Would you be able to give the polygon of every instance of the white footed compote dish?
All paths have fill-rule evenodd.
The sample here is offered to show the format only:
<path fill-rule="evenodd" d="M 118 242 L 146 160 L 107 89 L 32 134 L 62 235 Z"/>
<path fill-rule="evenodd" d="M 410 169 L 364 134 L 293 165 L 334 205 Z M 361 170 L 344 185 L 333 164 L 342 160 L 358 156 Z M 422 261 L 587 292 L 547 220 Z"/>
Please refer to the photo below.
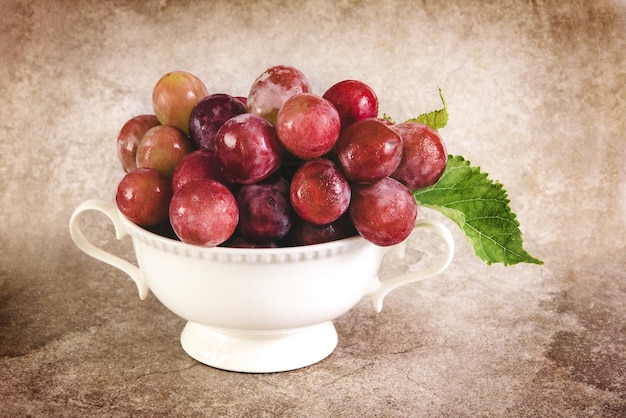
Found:
<path fill-rule="evenodd" d="M 74 210 L 69 223 L 70 234 L 77 246 L 88 255 L 122 270 L 134 280 L 142 300 L 147 297 L 149 290 L 173 313 L 188 321 L 181 334 L 181 346 L 191 357 L 204 364 L 225 370 L 256 373 L 285 371 L 304 367 L 320 361 L 332 353 L 338 343 L 338 336 L 332 321 L 350 310 L 365 296 L 371 298 L 375 309 L 380 313 L 384 296 L 398 287 L 434 276 L 447 268 L 453 258 L 454 244 L 450 231 L 438 221 L 423 219 L 417 221 L 413 233 L 421 229 L 433 230 L 445 243 L 445 253 L 427 268 L 381 282 L 377 275 L 384 254 L 392 247 L 379 247 L 359 236 L 321 244 L 280 248 L 236 248 L 218 247 L 208 248 L 190 245 L 152 233 L 128 220 L 113 203 L 89 199 Z M 138 266 L 96 247 L 82 233 L 79 220 L 82 213 L 91 210 L 100 211 L 113 222 L 118 240 L 131 235 Z"/>

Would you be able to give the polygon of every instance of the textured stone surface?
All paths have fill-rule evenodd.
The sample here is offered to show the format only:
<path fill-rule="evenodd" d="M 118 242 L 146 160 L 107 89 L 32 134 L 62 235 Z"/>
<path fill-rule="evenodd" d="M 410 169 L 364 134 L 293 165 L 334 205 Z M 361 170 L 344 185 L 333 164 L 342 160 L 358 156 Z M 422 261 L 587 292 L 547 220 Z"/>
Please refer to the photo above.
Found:
<path fill-rule="evenodd" d="M 0 20 L 0 416 L 488 416 L 619 417 L 626 413 L 626 3 L 614 1 L 495 2 L 295 1 L 291 2 L 159 1 L 134 2 L 12 1 L 3 1 Z M 133 283 L 120 272 L 81 253 L 68 237 L 67 222 L 76 205 L 89 198 L 112 200 L 121 171 L 113 145 L 120 127 L 130 116 L 151 111 L 149 97 L 156 79 L 169 70 L 184 69 L 200 75 L 211 91 L 245 95 L 253 79 L 266 68 L 279 62 L 302 68 L 318 93 L 342 78 L 360 78 L 377 90 L 383 111 L 400 121 L 439 106 L 436 87 L 442 87 L 449 103 L 450 123 L 442 132 L 451 153 L 465 156 L 505 185 L 522 226 L 528 251 L 545 261 L 545 266 L 486 266 L 476 258 L 462 234 L 449 222 L 458 246 L 454 262 L 442 277 L 398 290 L 386 297 L 383 311 L 376 315 L 366 299 L 336 322 L 340 343 L 332 356 L 310 367 L 285 373 L 252 375 L 221 371 L 194 362 L 181 348 L 178 339 L 184 323 L 152 297 L 140 302 Z M 115 242 L 108 221 L 95 215 L 85 217 L 85 231 L 98 245 L 130 259 L 134 257 L 129 241 Z M 381 275 L 389 278 L 423 255 L 436 254 L 436 239 L 426 236 L 405 261 L 387 257 Z"/>

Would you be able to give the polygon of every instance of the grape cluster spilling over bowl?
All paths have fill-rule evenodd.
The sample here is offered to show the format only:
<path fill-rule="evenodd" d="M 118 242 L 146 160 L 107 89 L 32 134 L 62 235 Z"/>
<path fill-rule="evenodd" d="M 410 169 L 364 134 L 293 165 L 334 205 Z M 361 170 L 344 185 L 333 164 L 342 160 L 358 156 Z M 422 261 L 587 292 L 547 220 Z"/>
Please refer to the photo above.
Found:
<path fill-rule="evenodd" d="M 204 83 L 195 75 L 182 71 L 169 72 L 157 82 L 152 93 L 153 114 L 134 116 L 124 124 L 117 139 L 118 155 L 125 174 L 117 188 L 116 203 L 121 213 L 137 225 L 188 244 L 211 247 L 273 248 L 314 244 L 341 239 L 358 234 L 380 247 L 403 242 L 413 230 L 417 215 L 417 204 L 411 192 L 436 183 L 446 168 L 447 154 L 445 143 L 437 132 L 428 126 L 414 122 L 394 123 L 379 116 L 377 96 L 371 87 L 359 80 L 342 80 L 331 86 L 321 95 L 315 94 L 305 75 L 295 67 L 278 65 L 266 70 L 253 81 L 247 97 L 234 96 L 223 92 L 209 94 Z"/>

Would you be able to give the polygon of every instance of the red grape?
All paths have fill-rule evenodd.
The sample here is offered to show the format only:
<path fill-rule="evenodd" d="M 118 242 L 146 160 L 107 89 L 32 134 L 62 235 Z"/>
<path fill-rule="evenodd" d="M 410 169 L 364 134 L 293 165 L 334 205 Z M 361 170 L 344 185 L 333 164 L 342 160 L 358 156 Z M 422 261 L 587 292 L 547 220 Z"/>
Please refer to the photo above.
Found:
<path fill-rule="evenodd" d="M 388 124 L 380 120 L 374 118 L 362 120 L 351 125 L 340 133 L 336 146 L 337 156 L 347 178 L 353 182 L 362 183 L 372 183 L 380 180 L 392 174 L 399 166 L 402 156 L 402 138 Z"/>
<path fill-rule="evenodd" d="M 171 178 L 174 170 L 179 161 L 187 154 L 193 150 L 193 146 L 187 136 L 179 129 L 172 126 L 164 125 L 158 125 L 148 130 L 142 138 L 138 145 L 136 156 L 137 167 L 148 167 L 158 169 L 166 175 Z"/>
<path fill-rule="evenodd" d="M 192 180 L 203 178 L 213 179 L 227 186 L 228 182 L 223 173 L 222 162 L 218 159 L 216 154 L 205 149 L 198 149 L 184 156 L 175 167 L 172 177 L 172 188 L 175 193 L 184 184 Z"/>
<path fill-rule="evenodd" d="M 288 233 L 291 227 L 293 215 L 288 196 L 272 184 L 251 184 L 242 186 L 236 196 L 240 216 L 238 229 L 243 237 L 252 242 L 262 243 L 280 240 Z"/>
<path fill-rule="evenodd" d="M 303 159 L 311 159 L 322 156 L 330 151 L 336 143 L 340 130 L 340 119 L 336 109 L 328 100 L 310 93 L 303 93 L 291 97 L 285 102 L 278 112 L 275 125 L 278 138 L 287 150 L 297 157 Z"/>
<path fill-rule="evenodd" d="M 331 102 L 337 110 L 340 116 L 342 130 L 355 122 L 365 119 L 373 118 L 378 116 L 378 99 L 373 89 L 361 81 L 355 80 L 344 80 L 333 85 L 324 93 L 323 97 Z"/>
<path fill-rule="evenodd" d="M 174 126 L 180 129 L 188 135 L 189 133 L 189 117 L 194 106 L 203 98 L 208 95 L 208 91 L 202 81 L 194 75 L 184 71 L 174 71 L 164 75 L 158 81 L 153 90 L 152 97 L 153 109 L 159 121 L 164 125 L 169 125 Z"/>
<path fill-rule="evenodd" d="M 267 118 L 274 125 L 277 113 L 287 99 L 297 94 L 311 92 L 311 88 L 309 82 L 303 73 L 299 70 L 293 67 L 284 65 L 278 65 L 269 68 L 262 73 L 253 83 L 247 98 L 248 112 Z"/>
<path fill-rule="evenodd" d="M 225 176 L 229 181 L 242 184 L 249 184 L 258 182 L 268 177 L 280 167 L 283 150 L 277 138 L 275 129 L 271 123 L 262 117 L 247 113 L 230 118 L 217 132 L 215 143 L 217 155 L 223 164 Z"/>
<path fill-rule="evenodd" d="M 158 170 L 150 168 L 137 168 L 124 176 L 118 185 L 116 196 L 116 204 L 122 214 L 136 224 L 145 227 L 155 225 L 168 219 L 168 208 L 172 193 L 170 179 Z"/>
<path fill-rule="evenodd" d="M 399 243 L 406 239 L 413 229 L 417 215 L 417 204 L 410 191 L 397 180 L 388 177 L 373 184 L 353 184 L 352 189 L 352 200 L 349 212 L 355 227 L 361 236 L 379 246 L 387 246 Z"/>
<path fill-rule="evenodd" d="M 127 173 L 137 168 L 136 161 L 136 154 L 138 143 L 147 131 L 151 128 L 160 124 L 155 115 L 138 115 L 128 120 L 121 129 L 117 139 L 117 145 L 118 157 L 122 165 L 124 171 Z"/>
<path fill-rule="evenodd" d="M 306 162 L 296 170 L 292 178 L 290 188 L 290 201 L 296 213 L 305 220 L 317 224 L 327 224 L 336 220 L 346 211 L 350 203 L 351 193 L 350 185 L 339 169 L 331 160 L 322 158 Z"/>
<path fill-rule="evenodd" d="M 336 220 L 330 223 L 322 225 L 318 225 L 304 220 L 298 217 L 295 218 L 288 236 L 289 242 L 292 246 L 296 246 L 317 244 L 342 239 L 356 235 L 357 233 L 347 212 Z"/>
<path fill-rule="evenodd" d="M 395 125 L 396 130 L 400 135 L 403 141 L 403 154 L 401 162 L 397 169 L 391 176 L 401 182 L 411 190 L 417 190 L 431 185 L 437 182 L 443 173 L 447 164 L 447 150 L 443 139 L 439 136 L 437 132 L 428 126 L 417 123 L 407 122 Z"/>
<path fill-rule="evenodd" d="M 204 98 L 197 103 L 191 111 L 189 123 L 189 131 L 190 139 L 199 147 L 211 150 L 215 150 L 215 137 L 218 130 L 228 119 L 239 114 L 246 113 L 246 105 L 239 100 L 227 94 L 212 94 Z"/>
<path fill-rule="evenodd" d="M 169 207 L 169 214 L 170 222 L 177 236 L 185 243 L 210 247 L 217 246 L 230 238 L 236 228 L 239 215 L 237 204 L 234 196 L 223 184 L 211 179 L 197 179 L 184 184 L 172 197 Z"/>

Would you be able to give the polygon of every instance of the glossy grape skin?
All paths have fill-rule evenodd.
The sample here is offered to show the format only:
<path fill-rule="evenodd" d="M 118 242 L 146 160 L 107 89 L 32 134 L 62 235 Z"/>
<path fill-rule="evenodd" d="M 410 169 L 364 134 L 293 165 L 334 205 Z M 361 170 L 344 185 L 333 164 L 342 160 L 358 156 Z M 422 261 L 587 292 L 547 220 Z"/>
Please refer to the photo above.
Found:
<path fill-rule="evenodd" d="M 240 216 L 238 230 L 245 239 L 251 242 L 260 243 L 274 242 L 285 237 L 291 228 L 293 214 L 288 195 L 272 184 L 251 184 L 242 186 L 236 196 Z"/>
<path fill-rule="evenodd" d="M 198 149 L 187 154 L 179 161 L 174 170 L 172 177 L 172 190 L 175 192 L 186 183 L 192 180 L 203 178 L 213 179 L 227 186 L 230 184 L 224 176 L 222 164 L 215 152 L 212 152 L 205 149 Z"/>
<path fill-rule="evenodd" d="M 189 135 L 189 121 L 191 112 L 194 106 L 202 99 L 208 95 L 207 89 L 203 82 L 196 76 L 185 71 L 174 71 L 166 74 L 158 80 L 153 90 L 152 97 L 152 101 L 154 112 L 161 124 L 174 126 L 182 130 L 187 135 Z"/>
<path fill-rule="evenodd" d="M 388 177 L 373 184 L 353 184 L 352 189 L 352 200 L 349 211 L 353 223 L 359 234 L 376 245 L 383 246 L 393 245 L 401 242 L 407 238 L 413 229 L 417 215 L 417 204 L 410 191 L 397 180 Z"/>
<path fill-rule="evenodd" d="M 338 112 L 329 101 L 319 96 L 309 93 L 304 93 L 289 97 L 277 113 L 275 126 L 278 138 L 285 148 L 298 158 L 308 160 L 326 155 L 334 146 L 340 133 L 340 120 Z"/>
<path fill-rule="evenodd" d="M 198 147 L 213 151 L 215 148 L 215 137 L 220 127 L 230 118 L 246 112 L 246 105 L 239 100 L 229 95 L 220 93 L 206 96 L 195 105 L 191 112 L 189 122 L 189 135 L 192 142 Z"/>
<path fill-rule="evenodd" d="M 146 167 L 158 169 L 166 175 L 171 178 L 174 170 L 176 166 L 183 157 L 194 149 L 188 137 L 179 129 L 172 126 L 164 125 L 158 125 L 148 130 L 144 135 L 139 143 L 137 148 L 136 159 L 137 167 Z"/>
<path fill-rule="evenodd" d="M 269 68 L 257 77 L 251 87 L 247 99 L 248 112 L 264 117 L 274 125 L 276 121 L 276 116 L 279 110 L 287 99 L 297 94 L 311 92 L 311 87 L 309 82 L 305 75 L 299 70 L 291 66 L 283 65 L 278 65 Z"/>
<path fill-rule="evenodd" d="M 291 246 L 297 246 L 318 244 L 337 240 L 355 236 L 357 232 L 347 212 L 336 220 L 327 224 L 319 225 L 308 222 L 298 217 L 295 218 L 288 236 L 288 244 Z"/>
<path fill-rule="evenodd" d="M 371 87 L 359 80 L 343 80 L 330 87 L 322 96 L 331 102 L 337 110 L 340 117 L 342 130 L 356 122 L 365 119 L 374 118 L 378 116 L 378 99 L 374 91 Z"/>
<path fill-rule="evenodd" d="M 401 162 L 396 171 L 390 175 L 401 182 L 411 190 L 417 190 L 435 184 L 439 179 L 445 170 L 447 163 L 447 149 L 444 141 L 438 133 L 428 126 L 417 123 L 407 122 L 395 125 L 395 128 L 400 135 L 403 141 L 403 154 Z"/>
<path fill-rule="evenodd" d="M 151 128 L 160 124 L 155 115 L 145 114 L 135 116 L 128 120 L 122 127 L 117 138 L 117 147 L 118 157 L 122 166 L 123 170 L 127 173 L 137 168 L 136 161 L 136 153 L 138 144 L 146 132 Z"/>
<path fill-rule="evenodd" d="M 139 226 L 146 227 L 158 224 L 167 220 L 169 203 L 172 196 L 172 191 L 169 178 L 159 171 L 151 168 L 137 168 L 124 176 L 118 185 L 116 196 L 116 204 L 122 214 Z"/>
<path fill-rule="evenodd" d="M 347 178 L 351 181 L 359 183 L 374 183 L 392 174 L 400 164 L 402 156 L 402 140 L 399 134 L 386 123 L 374 118 L 362 120 L 351 125 L 342 131 L 337 141 L 335 149 L 338 159 Z"/>
<path fill-rule="evenodd" d="M 231 182 L 243 184 L 250 184 L 258 182 L 267 178 L 281 166 L 281 159 L 284 151 L 277 138 L 274 126 L 264 118 L 250 113 L 245 113 L 231 118 L 221 127 L 217 133 L 215 142 L 217 155 L 222 162 L 225 176 Z"/>
<path fill-rule="evenodd" d="M 169 207 L 169 217 L 172 228 L 181 241 L 189 244 L 210 247 L 216 246 L 224 242 L 231 237 L 237 226 L 239 215 L 237 204 L 234 196 L 223 184 L 211 179 L 197 179 L 184 184 L 172 197 Z"/>
<path fill-rule="evenodd" d="M 338 168 L 331 160 L 322 158 L 308 161 L 298 168 L 291 179 L 290 190 L 290 200 L 294 210 L 302 219 L 312 223 L 321 225 L 330 223 L 336 220 L 345 213 L 350 203 L 351 191 L 349 183 Z"/>

